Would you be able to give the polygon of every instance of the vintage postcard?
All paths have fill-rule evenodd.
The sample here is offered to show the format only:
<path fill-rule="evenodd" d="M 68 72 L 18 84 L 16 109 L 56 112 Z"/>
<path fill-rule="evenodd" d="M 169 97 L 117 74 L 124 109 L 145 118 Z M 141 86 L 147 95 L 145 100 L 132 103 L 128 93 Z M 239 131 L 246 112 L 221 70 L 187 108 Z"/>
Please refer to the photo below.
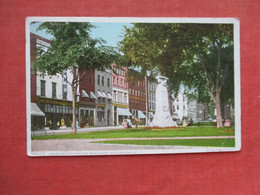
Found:
<path fill-rule="evenodd" d="M 240 31 L 239 20 L 232 18 L 152 18 L 64 17 L 27 17 L 26 22 L 27 122 L 27 152 L 29 156 L 56 156 L 154 154 L 187 153 L 239 151 L 241 147 L 240 75 Z"/>

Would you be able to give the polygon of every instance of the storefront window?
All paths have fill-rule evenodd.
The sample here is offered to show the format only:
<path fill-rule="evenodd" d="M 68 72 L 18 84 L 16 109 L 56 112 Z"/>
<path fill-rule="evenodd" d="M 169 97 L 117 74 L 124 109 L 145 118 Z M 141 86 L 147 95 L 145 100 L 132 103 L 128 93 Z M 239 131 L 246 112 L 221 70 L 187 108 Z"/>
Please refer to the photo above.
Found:
<path fill-rule="evenodd" d="M 98 121 L 104 121 L 105 117 L 105 111 L 103 107 L 97 107 L 97 117 Z"/>

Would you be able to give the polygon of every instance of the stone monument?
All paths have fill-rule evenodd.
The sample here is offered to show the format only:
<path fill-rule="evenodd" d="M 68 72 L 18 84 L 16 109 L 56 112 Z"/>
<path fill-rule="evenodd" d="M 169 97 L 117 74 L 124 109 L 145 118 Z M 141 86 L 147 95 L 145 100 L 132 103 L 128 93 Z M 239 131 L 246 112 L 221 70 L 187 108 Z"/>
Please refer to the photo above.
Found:
<path fill-rule="evenodd" d="M 156 78 L 158 82 L 158 85 L 156 91 L 156 109 L 153 120 L 150 124 L 149 126 L 154 127 L 171 127 L 178 126 L 176 122 L 172 120 L 172 117 L 169 110 L 169 104 L 168 95 L 167 84 L 168 78 L 163 76 L 157 76 Z"/>

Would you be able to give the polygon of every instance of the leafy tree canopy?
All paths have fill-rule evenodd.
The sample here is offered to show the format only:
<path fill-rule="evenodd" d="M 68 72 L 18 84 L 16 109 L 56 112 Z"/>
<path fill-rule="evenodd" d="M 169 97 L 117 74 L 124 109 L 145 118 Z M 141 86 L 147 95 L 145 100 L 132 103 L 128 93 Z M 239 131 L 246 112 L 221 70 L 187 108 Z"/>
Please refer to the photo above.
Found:
<path fill-rule="evenodd" d="M 127 61 L 135 67 L 141 66 L 144 73 L 148 70 L 154 72 L 158 71 L 163 75 L 169 77 L 169 85 L 173 91 L 177 94 L 181 85 L 186 86 L 191 89 L 196 89 L 198 93 L 198 100 L 202 102 L 207 102 L 210 97 L 208 89 L 204 67 L 202 65 L 202 61 L 204 62 L 210 83 L 210 90 L 215 93 L 216 88 L 222 87 L 223 91 L 233 91 L 233 76 L 233 26 L 229 24 L 183 24 L 161 23 L 135 23 L 132 28 L 125 28 L 125 37 L 121 43 L 120 48 L 123 53 Z M 234 93 L 229 93 L 224 99 L 232 99 Z"/>
<path fill-rule="evenodd" d="M 93 39 L 90 35 L 90 30 L 95 27 L 86 21 L 85 23 L 79 22 L 45 22 L 39 25 L 38 31 L 45 29 L 47 33 L 48 33 L 55 37 L 51 40 L 51 47 L 46 51 L 39 49 L 37 53 L 37 60 L 33 64 L 35 68 L 41 72 L 46 73 L 50 75 L 54 75 L 58 73 L 62 73 L 63 70 L 75 68 L 82 69 L 86 68 L 91 69 L 97 69 L 101 70 L 107 67 L 110 67 L 111 63 L 117 59 L 118 53 L 110 47 L 104 45 L 105 41 L 101 39 Z"/>

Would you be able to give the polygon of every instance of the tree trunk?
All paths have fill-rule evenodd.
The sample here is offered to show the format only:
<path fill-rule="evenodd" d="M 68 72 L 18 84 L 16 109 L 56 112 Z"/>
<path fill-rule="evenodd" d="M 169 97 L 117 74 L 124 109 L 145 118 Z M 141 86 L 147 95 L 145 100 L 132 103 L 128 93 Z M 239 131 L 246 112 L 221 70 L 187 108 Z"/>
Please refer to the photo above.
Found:
<path fill-rule="evenodd" d="M 76 124 L 76 94 L 77 90 L 76 79 L 76 71 L 74 68 L 73 73 L 72 89 L 72 99 L 73 97 L 72 104 L 72 122 L 73 128 L 72 133 L 75 134 L 77 133 Z"/>
<path fill-rule="evenodd" d="M 220 97 L 220 93 L 216 93 L 216 97 L 215 102 L 217 113 L 217 126 L 218 128 L 222 128 L 223 127 L 222 118 L 221 102 Z"/>

